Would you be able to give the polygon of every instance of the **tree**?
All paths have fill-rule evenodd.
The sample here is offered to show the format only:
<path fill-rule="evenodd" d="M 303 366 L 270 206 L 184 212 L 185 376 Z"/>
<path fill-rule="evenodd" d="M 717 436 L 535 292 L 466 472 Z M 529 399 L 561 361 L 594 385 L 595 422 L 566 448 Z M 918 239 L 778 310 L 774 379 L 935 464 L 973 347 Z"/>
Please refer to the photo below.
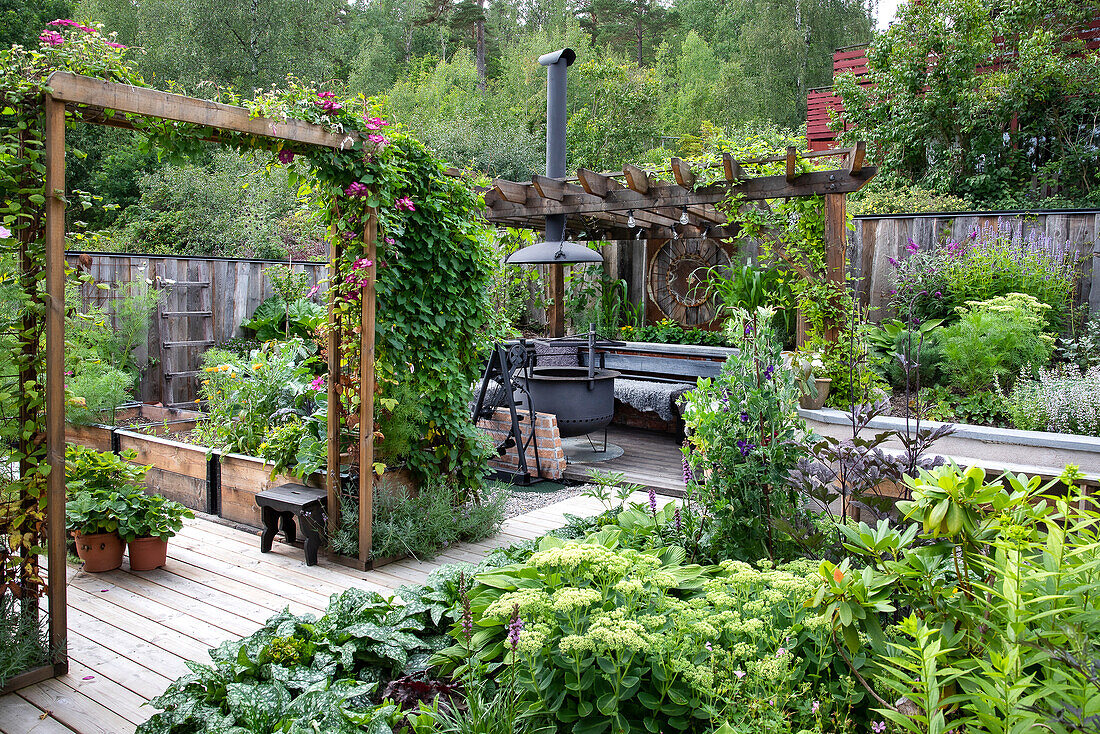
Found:
<path fill-rule="evenodd" d="M 68 19 L 73 11 L 73 4 L 67 0 L 40 0 L 36 2 L 29 0 L 0 0 L 0 48 L 7 48 L 14 44 L 20 44 L 26 46 L 35 46 L 39 35 L 48 22 L 57 19 Z"/>
<path fill-rule="evenodd" d="M 90 0 L 80 9 L 94 19 L 118 30 L 120 43 L 144 47 L 146 53 L 139 65 L 142 73 L 156 80 L 177 80 L 189 86 L 208 80 L 249 90 L 282 82 L 290 72 L 308 81 L 318 82 L 347 77 L 355 54 L 341 43 L 347 27 L 349 6 L 339 0 L 320 0 L 306 3 L 289 0 L 147 0 L 136 4 L 123 0 Z"/>
<path fill-rule="evenodd" d="M 665 25 L 667 14 L 666 9 L 654 0 L 582 0 L 577 12 L 583 28 L 589 32 L 595 44 L 621 49 L 626 43 L 630 43 L 636 64 L 641 68 L 650 56 L 649 50 L 656 47 L 659 34 Z"/>
<path fill-rule="evenodd" d="M 1011 0 L 988 4 L 980 0 L 927 0 L 904 6 L 899 21 L 873 42 L 868 54 L 871 87 L 862 87 L 850 76 L 838 80 L 850 138 L 861 137 L 873 142 L 873 154 L 889 176 L 942 193 L 965 197 L 986 205 L 1025 205 L 1041 196 L 1039 186 L 1058 187 L 1064 200 L 1096 200 L 1100 180 L 1094 151 L 1100 142 L 1100 99 L 1096 95 L 1100 58 L 1076 37 L 1076 30 L 1097 14 L 1095 0 L 1057 0 L 1041 3 Z"/>

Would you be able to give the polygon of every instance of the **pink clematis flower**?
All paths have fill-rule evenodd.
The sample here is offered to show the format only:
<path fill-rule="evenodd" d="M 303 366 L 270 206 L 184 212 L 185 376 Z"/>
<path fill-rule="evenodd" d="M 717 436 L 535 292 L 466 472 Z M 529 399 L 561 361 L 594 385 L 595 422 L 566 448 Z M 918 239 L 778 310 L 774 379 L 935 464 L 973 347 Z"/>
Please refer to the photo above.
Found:
<path fill-rule="evenodd" d="M 325 388 L 325 378 L 322 376 L 317 376 L 310 384 L 311 389 L 319 391 Z"/>
<path fill-rule="evenodd" d="M 320 283 L 318 283 L 313 285 L 306 295 L 306 299 L 311 298 L 318 293 L 320 287 Z"/>
<path fill-rule="evenodd" d="M 352 182 L 345 190 L 345 195 L 353 197 L 366 197 L 369 193 L 369 188 L 365 185 L 359 182 Z"/>
<path fill-rule="evenodd" d="M 277 158 L 281 164 L 288 164 L 292 162 L 296 154 L 293 151 L 284 149 L 279 151 L 277 155 Z"/>
<path fill-rule="evenodd" d="M 358 258 L 353 264 L 353 270 L 362 270 L 371 267 L 374 263 L 370 260 L 366 258 Z"/>
<path fill-rule="evenodd" d="M 402 197 L 396 200 L 395 207 L 400 210 L 410 211 L 411 212 L 416 210 L 416 208 L 410 197 Z"/>
<path fill-rule="evenodd" d="M 375 133 L 368 135 L 368 141 L 373 144 L 380 148 L 385 146 L 389 141 L 385 136 L 380 134 Z"/>
<path fill-rule="evenodd" d="M 385 126 L 389 125 L 389 123 L 381 118 L 377 117 L 366 118 L 366 129 L 374 131 L 380 130 Z"/>
<path fill-rule="evenodd" d="M 0 226 L 0 239 L 7 239 L 12 237 L 12 231 L 5 227 Z"/>
<path fill-rule="evenodd" d="M 65 41 L 64 37 L 60 34 L 54 31 L 47 30 L 42 32 L 39 37 L 40 42 L 51 47 L 55 47 L 63 45 Z"/>

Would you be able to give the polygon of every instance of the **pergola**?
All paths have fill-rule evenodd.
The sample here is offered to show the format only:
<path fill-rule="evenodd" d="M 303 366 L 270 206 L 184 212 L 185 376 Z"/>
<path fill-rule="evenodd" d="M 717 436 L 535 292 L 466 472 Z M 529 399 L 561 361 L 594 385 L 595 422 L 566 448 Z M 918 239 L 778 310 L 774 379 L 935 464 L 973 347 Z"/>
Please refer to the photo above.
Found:
<path fill-rule="evenodd" d="M 66 637 L 66 522 L 64 366 L 65 325 L 65 190 L 66 118 L 138 131 L 151 124 L 198 126 L 202 140 L 239 143 L 262 149 L 284 144 L 297 151 L 321 148 L 347 149 L 358 140 L 356 136 L 331 132 L 322 126 L 291 119 L 281 120 L 255 117 L 245 108 L 57 71 L 48 78 L 49 91 L 43 98 L 45 117 L 45 282 L 46 288 L 45 445 L 50 472 L 47 479 L 47 517 L 49 629 L 51 649 L 56 651 L 53 664 L 13 677 L 5 688 L 14 689 L 67 671 L 64 649 Z M 335 527 L 340 507 L 339 475 L 341 422 L 340 399 L 341 335 L 359 329 L 360 348 L 359 463 L 359 565 L 369 568 L 372 531 L 374 375 L 375 311 L 375 272 L 371 268 L 362 292 L 362 306 L 359 323 L 342 323 L 331 295 L 328 346 L 328 463 L 327 486 L 330 530 Z M 369 259 L 376 259 L 377 213 L 371 208 L 362 224 L 363 243 Z M 335 274 L 344 244 L 333 232 L 330 248 L 330 269 Z M 35 233 L 29 227 L 18 232 L 27 244 Z M 24 272 L 40 266 L 23 257 Z"/>
<path fill-rule="evenodd" d="M 769 200 L 821 195 L 825 202 L 826 279 L 840 283 L 845 279 L 846 219 L 846 195 L 861 188 L 876 172 L 875 167 L 864 165 L 866 148 L 863 141 L 849 148 L 799 154 L 792 146 L 780 157 L 738 161 L 728 153 L 723 156 L 717 182 L 696 186 L 703 173 L 677 157 L 666 170 L 651 172 L 626 164 L 621 171 L 599 173 L 581 168 L 574 177 L 552 178 L 534 175 L 529 183 L 497 179 L 485 195 L 487 219 L 494 223 L 543 231 L 547 215 L 565 215 L 568 229 L 581 240 L 600 241 L 616 240 L 663 243 L 673 238 L 721 240 L 737 236 L 737 229 L 717 206 L 733 197 L 764 208 Z M 552 303 L 549 318 L 550 336 L 564 336 L 564 270 L 561 264 L 550 267 L 549 293 Z M 798 164 L 799 158 L 842 157 L 840 169 L 802 172 Z M 744 165 L 785 162 L 785 174 L 749 178 Z"/>

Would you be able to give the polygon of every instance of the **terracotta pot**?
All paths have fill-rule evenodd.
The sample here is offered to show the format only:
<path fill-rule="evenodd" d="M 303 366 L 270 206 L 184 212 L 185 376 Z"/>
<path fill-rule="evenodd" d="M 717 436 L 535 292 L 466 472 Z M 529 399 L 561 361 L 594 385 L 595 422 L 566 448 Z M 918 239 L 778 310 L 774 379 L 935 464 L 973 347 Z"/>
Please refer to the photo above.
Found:
<path fill-rule="evenodd" d="M 102 572 L 117 569 L 122 565 L 124 546 L 123 542 L 117 533 L 101 533 L 86 535 L 74 533 L 77 554 L 84 562 L 83 570 L 90 572 Z"/>
<path fill-rule="evenodd" d="M 140 537 L 129 541 L 129 565 L 131 571 L 150 571 L 166 565 L 167 540 L 155 537 Z"/>
<path fill-rule="evenodd" d="M 799 402 L 801 408 L 809 410 L 817 410 L 823 407 L 828 397 L 831 385 L 831 379 L 827 378 L 816 378 L 815 382 L 817 389 L 818 395 L 816 400 L 806 393 L 801 394 Z"/>

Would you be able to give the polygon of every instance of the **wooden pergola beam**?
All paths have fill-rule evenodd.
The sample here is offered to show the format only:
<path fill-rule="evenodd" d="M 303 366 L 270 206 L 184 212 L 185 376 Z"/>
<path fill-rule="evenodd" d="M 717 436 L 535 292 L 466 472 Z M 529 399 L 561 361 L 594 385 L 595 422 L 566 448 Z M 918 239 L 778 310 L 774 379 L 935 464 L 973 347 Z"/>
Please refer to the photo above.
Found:
<path fill-rule="evenodd" d="M 848 165 L 848 171 L 849 175 L 857 176 L 862 174 L 862 170 L 866 155 L 866 142 L 860 141 L 853 147 L 849 156 Z"/>
<path fill-rule="evenodd" d="M 643 170 L 627 167 L 631 188 L 612 190 L 603 198 L 565 194 L 561 201 L 543 198 L 523 204 L 496 202 L 488 213 L 490 220 L 505 219 L 520 220 L 535 228 L 541 226 L 533 220 L 554 214 L 577 215 L 604 212 L 625 213 L 633 209 L 637 220 L 639 214 L 670 207 L 716 205 L 732 195 L 740 195 L 744 200 L 752 201 L 802 196 L 851 193 L 862 187 L 875 173 L 876 168 L 864 166 L 857 177 L 842 169 L 803 173 L 793 182 L 787 181 L 785 174 L 748 179 L 735 184 L 726 182 L 714 184 L 691 191 L 675 185 L 652 186 L 648 180 L 643 185 L 637 174 Z M 643 193 L 634 187 L 645 188 Z"/>
<path fill-rule="evenodd" d="M 747 177 L 739 162 L 728 153 L 723 153 L 723 164 L 724 174 L 727 181 L 734 182 L 747 178 Z"/>
<path fill-rule="evenodd" d="M 139 116 L 192 124 L 200 126 L 311 145 L 340 149 L 352 146 L 358 139 L 356 135 L 331 132 L 320 126 L 293 119 L 281 120 L 253 116 L 246 108 L 169 93 L 149 88 L 131 86 L 59 71 L 51 74 L 47 81 L 52 99 L 71 104 L 84 105 Z"/>

